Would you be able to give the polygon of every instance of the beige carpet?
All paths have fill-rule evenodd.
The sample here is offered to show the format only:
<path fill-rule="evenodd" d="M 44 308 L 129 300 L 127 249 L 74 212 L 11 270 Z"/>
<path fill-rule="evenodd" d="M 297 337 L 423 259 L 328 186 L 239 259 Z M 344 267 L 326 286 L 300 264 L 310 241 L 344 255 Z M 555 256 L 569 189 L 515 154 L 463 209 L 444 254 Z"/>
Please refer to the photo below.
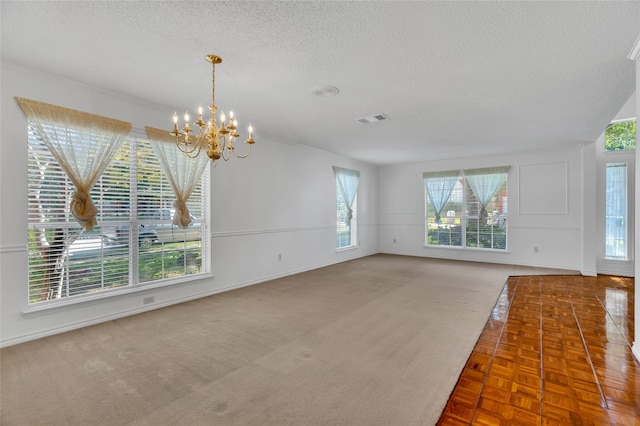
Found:
<path fill-rule="evenodd" d="M 387 255 L 375 255 L 142 314 L 2 349 L 1 370 L 0 418 L 2 425 L 434 425 L 510 273 L 515 275 L 571 272 Z"/>

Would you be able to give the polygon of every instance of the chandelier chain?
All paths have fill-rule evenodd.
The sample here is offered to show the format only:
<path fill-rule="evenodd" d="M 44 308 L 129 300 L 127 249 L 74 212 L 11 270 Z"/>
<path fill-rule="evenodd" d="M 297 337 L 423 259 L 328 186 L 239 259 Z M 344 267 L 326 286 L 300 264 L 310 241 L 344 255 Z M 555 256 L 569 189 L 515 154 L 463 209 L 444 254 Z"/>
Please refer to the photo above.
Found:
<path fill-rule="evenodd" d="M 211 105 L 214 106 L 215 104 L 215 63 L 216 62 L 212 63 L 212 98 Z"/>

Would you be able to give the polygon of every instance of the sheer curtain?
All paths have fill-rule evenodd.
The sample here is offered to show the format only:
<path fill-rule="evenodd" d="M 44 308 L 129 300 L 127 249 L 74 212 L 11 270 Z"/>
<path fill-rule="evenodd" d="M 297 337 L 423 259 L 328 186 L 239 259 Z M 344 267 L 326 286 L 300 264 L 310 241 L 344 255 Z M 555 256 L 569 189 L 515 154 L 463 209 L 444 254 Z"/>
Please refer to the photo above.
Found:
<path fill-rule="evenodd" d="M 176 197 L 174 204 L 176 210 L 173 219 L 173 223 L 181 228 L 186 229 L 192 220 L 186 203 L 201 177 L 204 170 L 208 163 L 209 158 L 203 153 L 194 158 L 189 157 L 178 149 L 175 144 L 175 138 L 167 131 L 149 127 L 145 127 L 146 134 L 154 151 L 160 162 L 161 167 L 171 185 Z"/>
<path fill-rule="evenodd" d="M 610 259 L 627 259 L 627 183 L 627 168 L 626 164 L 613 163 L 606 165 L 606 209 L 605 232 L 605 258 Z"/>
<path fill-rule="evenodd" d="M 129 123 L 37 101 L 16 97 L 16 101 L 40 138 L 76 187 L 70 203 L 71 213 L 86 231 L 91 231 L 96 224 L 97 209 L 89 194 L 92 188 L 112 160 L 133 125 Z"/>
<path fill-rule="evenodd" d="M 429 200 L 435 211 L 435 219 L 436 223 L 441 223 L 441 213 L 449 198 L 459 178 L 459 171 L 445 171 L 443 172 L 426 172 L 422 174 L 425 182 L 425 186 L 429 197 Z"/>
<path fill-rule="evenodd" d="M 464 172 L 468 182 L 473 192 L 481 205 L 480 217 L 487 217 L 488 215 L 486 208 L 488 204 L 495 195 L 500 187 L 504 182 L 507 177 L 508 172 L 510 168 L 508 165 L 503 167 L 499 167 L 465 170 Z"/>
<path fill-rule="evenodd" d="M 333 166 L 333 169 L 339 185 L 340 190 L 347 208 L 346 224 L 349 225 L 353 216 L 353 211 L 352 209 L 358 187 L 360 171 L 359 171 Z"/>

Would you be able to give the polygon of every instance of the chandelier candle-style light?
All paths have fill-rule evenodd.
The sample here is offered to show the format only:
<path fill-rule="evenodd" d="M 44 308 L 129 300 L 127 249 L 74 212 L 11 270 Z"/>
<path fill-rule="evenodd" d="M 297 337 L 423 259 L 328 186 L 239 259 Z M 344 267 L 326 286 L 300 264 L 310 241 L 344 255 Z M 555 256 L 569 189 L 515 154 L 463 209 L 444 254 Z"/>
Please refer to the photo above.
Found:
<path fill-rule="evenodd" d="M 232 157 L 245 158 L 250 154 L 252 145 L 256 142 L 252 139 L 253 127 L 249 123 L 248 130 L 248 139 L 244 142 L 250 146 L 245 155 L 238 155 L 235 150 L 234 143 L 239 136 L 237 132 L 237 120 L 233 111 L 229 112 L 228 122 L 223 110 L 220 114 L 220 127 L 216 122 L 215 89 L 215 65 L 221 63 L 222 59 L 218 56 L 210 54 L 206 56 L 206 60 L 212 64 L 212 102 L 209 108 L 211 114 L 210 119 L 206 124 L 203 120 L 203 112 L 202 107 L 198 107 L 198 118 L 193 124 L 198 127 L 197 134 L 192 135 L 193 131 L 190 127 L 189 121 L 190 119 L 188 111 L 184 114 L 184 127 L 179 131 L 179 120 L 176 112 L 173 117 L 174 127 L 170 134 L 174 136 L 176 145 L 180 151 L 192 158 L 197 157 L 206 144 L 206 155 L 215 162 L 221 158 L 226 161 Z"/>

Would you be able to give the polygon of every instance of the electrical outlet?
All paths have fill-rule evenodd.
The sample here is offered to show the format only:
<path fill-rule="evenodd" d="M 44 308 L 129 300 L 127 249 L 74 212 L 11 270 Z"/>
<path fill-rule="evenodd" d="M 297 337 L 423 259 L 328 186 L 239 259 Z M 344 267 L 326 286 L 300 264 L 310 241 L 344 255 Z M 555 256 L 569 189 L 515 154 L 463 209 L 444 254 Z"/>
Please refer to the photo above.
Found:
<path fill-rule="evenodd" d="M 282 254 L 278 254 L 278 261 L 282 261 Z"/>
<path fill-rule="evenodd" d="M 143 298 L 143 304 L 149 304 L 154 303 L 155 299 L 155 296 L 148 296 Z"/>
<path fill-rule="evenodd" d="M 537 246 L 533 248 L 534 253 L 539 253 L 539 246 L 538 248 Z"/>
<path fill-rule="evenodd" d="M 396 239 L 394 237 L 393 241 L 394 245 L 396 243 Z"/>

